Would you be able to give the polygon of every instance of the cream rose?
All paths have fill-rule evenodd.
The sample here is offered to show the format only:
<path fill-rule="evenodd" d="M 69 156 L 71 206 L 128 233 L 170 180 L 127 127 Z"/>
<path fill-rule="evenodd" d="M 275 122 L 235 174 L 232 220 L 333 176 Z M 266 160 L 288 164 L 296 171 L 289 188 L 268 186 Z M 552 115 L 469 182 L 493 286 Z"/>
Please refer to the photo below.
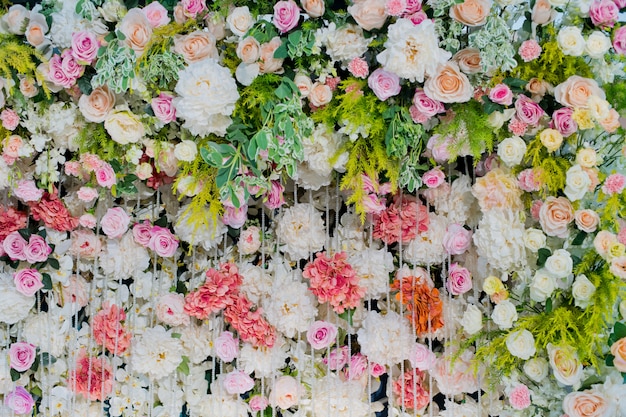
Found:
<path fill-rule="evenodd" d="M 490 114 L 487 120 L 490 126 L 495 130 L 499 130 L 504 124 L 504 123 L 508 121 L 515 115 L 516 111 L 513 107 L 510 109 L 506 109 L 502 112 L 496 111 Z"/>
<path fill-rule="evenodd" d="M 312 86 L 310 92 L 308 96 L 310 102 L 313 106 L 318 107 L 328 104 L 332 99 L 332 91 L 329 86 L 318 82 L 314 82 Z"/>
<path fill-rule="evenodd" d="M 598 213 L 596 211 L 589 209 L 585 209 L 581 210 L 578 210 L 574 213 L 575 223 L 578 229 L 587 233 L 591 233 L 596 230 L 600 220 Z"/>
<path fill-rule="evenodd" d="M 198 152 L 196 143 L 190 140 L 184 140 L 177 144 L 174 149 L 174 155 L 177 160 L 187 162 L 193 162 L 196 157 Z"/>
<path fill-rule="evenodd" d="M 260 56 L 259 69 L 261 73 L 281 73 L 285 70 L 282 67 L 283 63 L 283 59 L 274 58 L 274 53 L 282 43 L 282 42 L 279 36 L 273 38 L 270 42 L 262 44 L 261 47 Z"/>
<path fill-rule="evenodd" d="M 543 230 L 548 236 L 555 236 L 563 238 L 567 237 L 569 224 L 574 220 L 574 211 L 570 201 L 563 197 L 548 197 L 541 207 L 539 214 L 539 220 Z"/>
<path fill-rule="evenodd" d="M 506 166 L 511 167 L 519 164 L 522 160 L 526 151 L 527 146 L 524 140 L 517 136 L 513 136 L 505 139 L 498 145 L 497 153 L 500 159 Z"/>
<path fill-rule="evenodd" d="M 574 388 L 579 385 L 583 374 L 583 367 L 574 348 L 570 346 L 556 346 L 548 343 L 547 348 L 549 358 L 549 362 L 553 372 L 554 377 L 562 384 L 568 386 L 574 386 Z"/>
<path fill-rule="evenodd" d="M 626 338 L 621 338 L 612 344 L 610 349 L 611 353 L 614 357 L 614 365 L 617 370 L 621 372 L 626 372 Z"/>
<path fill-rule="evenodd" d="M 17 4 L 11 6 L 6 14 L 2 15 L 0 19 L 1 24 L 5 28 L 11 33 L 19 35 L 24 35 L 24 23 L 28 20 L 30 15 L 30 11 L 26 9 L 23 5 Z"/>
<path fill-rule="evenodd" d="M 174 52 L 182 55 L 186 63 L 189 64 L 200 61 L 207 58 L 218 58 L 218 52 L 216 46 L 216 39 L 210 32 L 197 30 L 186 35 L 176 35 L 174 38 Z"/>
<path fill-rule="evenodd" d="M 309 95 L 312 89 L 313 84 L 311 80 L 307 75 L 303 74 L 297 74 L 294 79 L 294 82 L 298 88 L 302 97 L 305 98 Z"/>
<path fill-rule="evenodd" d="M 468 304 L 467 308 L 464 313 L 459 323 L 467 334 L 472 335 L 482 330 L 483 326 L 483 317 L 481 312 L 478 307 L 473 304 Z"/>
<path fill-rule="evenodd" d="M 546 147 L 549 152 L 553 152 L 560 148 L 563 141 L 563 137 L 561 133 L 557 130 L 548 128 L 543 130 L 540 134 L 540 140 L 542 144 Z"/>
<path fill-rule="evenodd" d="M 310 17 L 315 18 L 321 17 L 325 11 L 325 5 L 323 0 L 301 0 L 300 2 L 304 10 Z"/>
<path fill-rule="evenodd" d="M 564 189 L 564 193 L 570 201 L 576 201 L 582 199 L 588 190 L 591 184 L 591 179 L 585 170 L 580 165 L 576 164 L 570 167 L 566 173 L 566 185 Z"/>
<path fill-rule="evenodd" d="M 104 122 L 104 126 L 107 132 L 115 142 L 124 145 L 131 143 L 136 143 L 145 136 L 145 130 L 143 124 L 137 115 L 127 109 L 116 109 L 106 119 Z"/>
<path fill-rule="evenodd" d="M 606 100 L 605 92 L 600 88 L 595 80 L 574 75 L 571 76 L 564 82 L 555 87 L 554 95 L 557 102 L 564 106 L 571 107 L 578 107 L 587 108 L 589 96 L 594 95 Z"/>
<path fill-rule="evenodd" d="M 537 253 L 539 249 L 545 247 L 546 243 L 546 236 L 541 230 L 533 228 L 525 229 L 524 236 L 524 244 L 526 248 L 535 253 Z"/>
<path fill-rule="evenodd" d="M 611 232 L 604 230 L 602 230 L 597 233 L 593 243 L 596 251 L 600 256 L 606 259 L 609 255 L 610 248 L 617 242 L 617 236 Z"/>
<path fill-rule="evenodd" d="M 547 272 L 557 279 L 564 278 L 568 277 L 572 272 L 573 268 L 573 260 L 570 254 L 567 250 L 563 249 L 556 249 L 553 254 L 548 257 L 544 266 Z"/>
<path fill-rule="evenodd" d="M 552 86 L 544 80 L 541 80 L 537 78 L 531 78 L 525 87 L 525 90 L 531 93 L 531 98 L 536 101 L 540 101 L 546 93 L 553 90 L 553 86 Z"/>
<path fill-rule="evenodd" d="M 550 4 L 547 0 L 537 0 L 533 8 L 531 16 L 532 22 L 538 25 L 544 25 L 550 22 L 553 18 L 554 13 Z"/>
<path fill-rule="evenodd" d="M 275 407 L 278 406 L 280 409 L 285 410 L 291 407 L 299 404 L 300 398 L 303 392 L 303 387 L 296 379 L 290 376 L 281 376 L 275 380 L 269 399 L 270 404 Z"/>
<path fill-rule="evenodd" d="M 48 25 L 43 15 L 39 13 L 31 13 L 31 17 L 28 25 L 26 29 L 25 35 L 28 42 L 32 45 L 36 47 L 42 46 L 46 42 L 45 35 L 48 30 Z"/>
<path fill-rule="evenodd" d="M 557 42 L 562 51 L 565 55 L 576 56 L 581 56 L 585 50 L 586 43 L 580 28 L 571 26 L 561 28 L 557 36 Z"/>
<path fill-rule="evenodd" d="M 549 298 L 556 288 L 556 281 L 553 275 L 549 273 L 543 268 L 535 272 L 532 281 L 529 287 L 530 289 L 530 297 L 533 301 L 538 302 L 545 302 Z"/>
<path fill-rule="evenodd" d="M 572 294 L 574 298 L 576 306 L 584 309 L 589 305 L 591 298 L 595 292 L 596 288 L 587 277 L 583 274 L 576 277 L 574 282 L 572 286 Z"/>
<path fill-rule="evenodd" d="M 518 318 L 518 314 L 514 305 L 507 299 L 507 300 L 502 301 L 494 307 L 491 317 L 494 323 L 501 329 L 507 329 L 511 328 L 513 324 Z"/>
<path fill-rule="evenodd" d="M 457 52 L 452 58 L 452 60 L 458 63 L 460 70 L 468 74 L 472 74 L 477 73 L 481 71 L 481 66 L 480 51 L 475 48 L 466 48 Z"/>
<path fill-rule="evenodd" d="M 427 79 L 424 85 L 424 91 L 429 98 L 440 101 L 444 103 L 460 103 L 469 101 L 473 95 L 473 88 L 467 76 L 461 72 L 457 63 L 451 61 L 439 67 L 436 73 L 431 77 Z"/>
<path fill-rule="evenodd" d="M 531 332 L 524 329 L 519 331 L 513 332 L 507 336 L 506 343 L 507 348 L 512 355 L 522 359 L 527 360 L 536 354 L 535 340 Z"/>
<path fill-rule="evenodd" d="M 380 29 L 384 24 L 387 18 L 387 15 L 385 10 L 386 0 L 358 0 L 348 7 L 348 12 L 363 29 L 369 31 L 373 29 Z"/>
<path fill-rule="evenodd" d="M 598 161 L 597 153 L 596 153 L 595 149 L 591 148 L 582 148 L 577 152 L 576 159 L 576 163 L 580 165 L 584 168 L 591 168 L 596 166 Z"/>
<path fill-rule="evenodd" d="M 78 107 L 85 119 L 90 122 L 99 123 L 104 121 L 112 110 L 115 105 L 115 95 L 106 85 L 93 89 L 89 95 L 84 95 L 80 97 Z"/>
<path fill-rule="evenodd" d="M 228 29 L 234 34 L 241 37 L 245 35 L 252 26 L 254 22 L 254 19 L 247 5 L 241 7 L 237 7 L 230 13 L 226 19 L 226 24 Z"/>
<path fill-rule="evenodd" d="M 548 375 L 549 365 L 545 359 L 539 357 L 537 358 L 533 358 L 525 362 L 523 366 L 524 373 L 532 380 L 539 383 Z"/>
<path fill-rule="evenodd" d="M 607 412 L 609 407 L 608 402 L 603 393 L 593 390 L 580 391 L 572 392 L 565 396 L 563 403 L 563 411 L 570 417 L 603 417 L 608 416 Z"/>
<path fill-rule="evenodd" d="M 593 31 L 588 37 L 585 46 L 585 50 L 590 57 L 595 59 L 599 59 L 604 57 L 611 47 L 611 41 L 609 37 L 605 35 L 600 31 Z"/>
<path fill-rule="evenodd" d="M 489 14 L 492 4 L 491 0 L 466 0 L 462 3 L 456 4 L 450 8 L 450 17 L 467 26 L 474 27 L 484 25 Z"/>
<path fill-rule="evenodd" d="M 142 55 L 146 47 L 152 36 L 152 26 L 143 12 L 138 8 L 132 8 L 124 17 L 120 23 L 119 29 L 125 36 L 125 44 L 136 52 L 138 56 Z"/>

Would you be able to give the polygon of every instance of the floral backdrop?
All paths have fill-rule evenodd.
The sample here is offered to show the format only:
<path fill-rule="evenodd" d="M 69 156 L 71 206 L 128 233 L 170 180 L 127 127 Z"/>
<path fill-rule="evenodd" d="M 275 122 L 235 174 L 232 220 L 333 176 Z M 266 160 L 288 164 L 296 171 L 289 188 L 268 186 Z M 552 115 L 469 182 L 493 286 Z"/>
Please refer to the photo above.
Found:
<path fill-rule="evenodd" d="M 530 416 L 626 416 L 626 73 L 626 0 L 356 0 L 204 1 L 45 0 L 28 8 L 3 1 L 0 29 L 0 416 L 378 416 Z"/>

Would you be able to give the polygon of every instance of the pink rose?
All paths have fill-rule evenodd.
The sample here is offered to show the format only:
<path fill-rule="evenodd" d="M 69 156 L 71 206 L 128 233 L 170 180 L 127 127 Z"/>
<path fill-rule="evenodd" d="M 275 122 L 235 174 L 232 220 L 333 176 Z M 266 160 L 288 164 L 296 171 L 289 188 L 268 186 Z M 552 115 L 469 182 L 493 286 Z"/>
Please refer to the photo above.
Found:
<path fill-rule="evenodd" d="M 182 294 L 174 293 L 168 293 L 161 296 L 157 301 L 156 312 L 157 318 L 164 323 L 171 326 L 175 326 L 188 325 L 190 321 L 190 317 L 184 311 L 184 297 Z"/>
<path fill-rule="evenodd" d="M 342 347 L 337 347 L 331 351 L 327 358 L 323 359 L 324 364 L 328 365 L 329 369 L 334 370 L 340 370 L 347 364 L 349 355 L 348 346 L 344 346 Z"/>
<path fill-rule="evenodd" d="M 463 294 L 468 291 L 472 288 L 472 284 L 471 275 L 469 270 L 461 266 L 457 262 L 450 265 L 448 273 L 448 279 L 446 283 L 446 287 L 451 294 L 455 295 L 459 295 Z"/>
<path fill-rule="evenodd" d="M 142 223 L 138 223 L 134 225 L 132 231 L 135 242 L 139 244 L 144 247 L 148 247 L 152 236 L 151 232 L 153 227 L 147 219 Z"/>
<path fill-rule="evenodd" d="M 124 43 L 130 48 L 134 50 L 137 56 L 141 56 L 148 45 L 153 33 L 152 26 L 142 11 L 137 8 L 131 8 L 120 22 L 118 26 L 118 30 L 125 35 Z"/>
<path fill-rule="evenodd" d="M 71 239 L 72 243 L 70 249 L 70 253 L 80 258 L 93 259 L 100 253 L 102 247 L 100 238 L 91 230 L 76 230 L 71 233 Z"/>
<path fill-rule="evenodd" d="M 284 375 L 276 379 L 269 397 L 270 404 L 274 407 L 278 407 L 283 410 L 286 410 L 293 406 L 298 405 L 300 397 L 303 392 L 303 389 L 301 385 L 296 379 L 291 376 Z"/>
<path fill-rule="evenodd" d="M 507 106 L 511 105 L 513 101 L 513 94 L 509 87 L 505 84 L 500 83 L 502 84 L 498 84 L 491 89 L 489 93 L 489 99 L 495 103 Z"/>
<path fill-rule="evenodd" d="M 436 188 L 442 184 L 445 180 L 445 174 L 440 168 L 435 168 L 428 171 L 423 174 L 422 179 L 423 183 L 429 188 Z"/>
<path fill-rule="evenodd" d="M 379 378 L 382 375 L 386 373 L 386 367 L 383 365 L 376 363 L 371 362 L 370 365 L 370 375 L 375 378 Z"/>
<path fill-rule="evenodd" d="M 9 349 L 10 365 L 11 368 L 19 372 L 23 372 L 30 369 L 36 358 L 36 346 L 30 343 L 24 342 L 16 342 L 11 345 Z"/>
<path fill-rule="evenodd" d="M 281 181 L 273 180 L 271 182 L 271 188 L 265 196 L 266 200 L 264 204 L 268 208 L 273 210 L 281 207 L 285 202 L 283 194 L 284 192 L 284 186 L 279 182 Z"/>
<path fill-rule="evenodd" d="M 261 395 L 256 395 L 251 398 L 249 403 L 250 409 L 254 412 L 262 411 L 266 409 L 268 407 L 269 403 L 268 399 Z"/>
<path fill-rule="evenodd" d="M 158 256 L 169 257 L 173 256 L 177 249 L 179 244 L 178 239 L 166 228 L 158 226 L 153 226 L 151 230 L 151 237 L 147 247 L 156 252 Z"/>
<path fill-rule="evenodd" d="M 91 187 L 82 186 L 77 192 L 77 197 L 82 201 L 87 203 L 92 201 L 98 197 L 98 191 Z"/>
<path fill-rule="evenodd" d="M 39 262 L 43 262 L 47 260 L 52 250 L 45 240 L 39 235 L 35 234 L 30 236 L 29 241 L 24 250 L 24 256 L 26 261 L 32 264 Z"/>
<path fill-rule="evenodd" d="M 242 227 L 247 219 L 247 214 L 248 206 L 244 204 L 244 205 L 238 208 L 230 206 L 225 206 L 225 210 L 222 218 L 222 222 L 226 225 L 232 228 L 237 229 Z"/>
<path fill-rule="evenodd" d="M 441 163 L 445 162 L 449 160 L 451 156 L 450 152 L 448 151 L 448 147 L 451 143 L 451 139 L 448 137 L 442 139 L 440 135 L 436 134 L 429 138 L 426 148 L 430 151 L 432 156 L 436 162 Z"/>
<path fill-rule="evenodd" d="M 460 224 L 456 223 L 449 225 L 443 239 L 443 245 L 449 255 L 458 255 L 462 254 L 470 247 L 472 240 L 472 231 L 466 229 Z"/>
<path fill-rule="evenodd" d="M 42 275 L 35 269 L 21 269 L 14 273 L 13 277 L 16 288 L 20 293 L 27 297 L 34 296 L 44 285 L 42 281 Z"/>
<path fill-rule="evenodd" d="M 300 11 L 298 5 L 292 0 L 283 0 L 277 2 L 274 6 L 273 25 L 282 33 L 286 33 L 295 27 L 298 23 L 300 16 Z"/>
<path fill-rule="evenodd" d="M 206 4 L 206 0 L 181 0 L 180 4 L 182 8 L 183 15 L 189 18 L 196 18 L 197 15 L 207 10 Z"/>
<path fill-rule="evenodd" d="M 377 68 L 368 78 L 368 86 L 372 89 L 375 94 L 381 101 L 385 101 L 388 98 L 397 95 L 401 90 L 399 77 L 395 74 L 387 71 L 381 68 Z"/>
<path fill-rule="evenodd" d="M 619 16 L 619 7 L 611 0 L 594 0 L 589 7 L 589 15 L 594 25 L 605 28 L 609 27 L 613 27 L 618 20 Z"/>
<path fill-rule="evenodd" d="M 416 89 L 415 93 L 412 100 L 414 106 L 419 113 L 425 116 L 427 120 L 436 114 L 445 112 L 445 108 L 443 104 L 439 101 L 431 98 L 427 96 L 423 89 Z"/>
<path fill-rule="evenodd" d="M 5 393 L 4 402 L 5 406 L 12 410 L 16 414 L 20 415 L 24 414 L 31 415 L 34 405 L 34 401 L 32 396 L 25 388 L 21 386 L 17 386 L 14 390 L 6 394 Z"/>
<path fill-rule="evenodd" d="M 578 210 L 574 213 L 575 219 L 575 223 L 579 230 L 581 230 L 587 233 L 593 233 L 597 228 L 599 224 L 600 220 L 598 213 L 591 209 L 581 209 L 583 210 Z"/>
<path fill-rule="evenodd" d="M 120 238 L 127 230 L 130 222 L 130 218 L 124 209 L 120 207 L 115 207 L 107 210 L 101 221 L 101 227 L 104 234 L 111 238 Z"/>
<path fill-rule="evenodd" d="M 79 224 L 84 227 L 89 228 L 94 228 L 97 224 L 97 220 L 94 215 L 88 213 L 79 217 Z"/>
<path fill-rule="evenodd" d="M 231 372 L 226 375 L 223 381 L 224 387 L 229 394 L 243 394 L 251 390 L 254 386 L 254 381 L 248 374 L 240 370 L 236 370 Z"/>
<path fill-rule="evenodd" d="M 527 386 L 523 384 L 519 384 L 509 392 L 509 401 L 512 407 L 517 410 L 522 410 L 529 407 L 531 404 L 531 395 L 530 391 Z"/>
<path fill-rule="evenodd" d="M 622 26 L 613 33 L 613 46 L 616 52 L 621 55 L 626 55 L 626 26 Z"/>
<path fill-rule="evenodd" d="M 100 45 L 96 35 L 90 31 L 83 30 L 72 34 L 71 54 L 79 64 L 86 65 L 90 65 L 97 56 L 97 53 Z"/>
<path fill-rule="evenodd" d="M 166 93 L 161 92 L 159 96 L 152 99 L 151 104 L 152 109 L 155 115 L 160 121 L 164 123 L 168 123 L 173 122 L 176 118 L 176 111 L 173 102 L 174 96 Z"/>
<path fill-rule="evenodd" d="M 0 120 L 2 121 L 2 125 L 6 130 L 12 131 L 16 129 L 19 123 L 20 119 L 18 114 L 14 111 L 10 109 L 4 109 L 0 114 Z"/>
<path fill-rule="evenodd" d="M 429 18 L 428 17 L 427 14 L 422 10 L 420 10 L 407 16 L 405 17 L 408 19 L 415 25 L 418 25 Z"/>
<path fill-rule="evenodd" d="M 409 357 L 409 361 L 412 367 L 417 369 L 421 371 L 425 371 L 430 370 L 436 361 L 436 357 L 429 347 L 425 345 L 420 343 L 416 343 L 411 350 Z"/>
<path fill-rule="evenodd" d="M 100 167 L 96 168 L 95 172 L 96 180 L 99 185 L 103 187 L 111 188 L 112 186 L 116 184 L 116 176 L 114 171 L 110 164 L 103 161 Z"/>
<path fill-rule="evenodd" d="M 338 332 L 337 327 L 333 324 L 328 322 L 322 321 L 315 321 L 309 328 L 307 332 L 307 340 L 311 346 L 315 349 L 324 349 L 330 346 L 334 342 Z"/>
<path fill-rule="evenodd" d="M 578 128 L 577 123 L 572 119 L 573 110 L 567 107 L 563 107 L 555 111 L 552 116 L 551 126 L 561 133 L 562 137 L 567 137 L 576 132 Z"/>
<path fill-rule="evenodd" d="M 65 72 L 62 66 L 62 59 L 60 55 L 56 54 L 49 60 L 47 70 L 45 72 L 47 80 L 56 85 L 63 88 L 70 88 L 76 82 L 76 78 L 70 75 Z"/>
<path fill-rule="evenodd" d="M 360 353 L 356 353 L 350 357 L 349 363 L 347 367 L 344 371 L 344 374 L 347 379 L 350 380 L 360 379 L 365 373 L 368 368 L 368 362 L 366 356 Z"/>
<path fill-rule="evenodd" d="M 84 67 L 78 63 L 72 54 L 71 50 L 67 49 L 62 53 L 61 58 L 61 65 L 62 69 L 67 75 L 71 77 L 75 80 L 81 76 L 84 72 Z"/>
<path fill-rule="evenodd" d="M 15 196 L 24 202 L 38 201 L 43 197 L 44 190 L 37 188 L 35 181 L 31 180 L 20 180 L 18 183 L 17 188 L 14 190 Z"/>
<path fill-rule="evenodd" d="M 157 1 L 153 1 L 153 2 L 141 9 L 153 28 L 156 28 L 162 26 L 167 25 L 170 21 L 167 10 Z"/>
<path fill-rule="evenodd" d="M 222 361 L 227 363 L 233 361 L 239 354 L 239 340 L 234 338 L 233 333 L 226 331 L 221 333 L 219 337 L 215 341 L 214 345 L 216 354 L 220 359 Z"/>
<path fill-rule="evenodd" d="M 529 98 L 524 95 L 519 95 L 517 100 L 515 103 L 516 113 L 519 119 L 520 120 L 525 123 L 534 126 L 538 124 L 540 119 L 545 113 L 541 107 L 536 103 Z"/>

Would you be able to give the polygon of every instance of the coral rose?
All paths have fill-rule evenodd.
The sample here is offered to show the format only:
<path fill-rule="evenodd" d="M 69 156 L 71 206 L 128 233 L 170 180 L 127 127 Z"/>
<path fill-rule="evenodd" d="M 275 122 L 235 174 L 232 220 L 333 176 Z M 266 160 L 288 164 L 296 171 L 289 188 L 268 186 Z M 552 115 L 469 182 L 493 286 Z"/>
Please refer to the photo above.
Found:
<path fill-rule="evenodd" d="M 489 0 L 466 0 L 462 3 L 456 4 L 450 8 L 450 17 L 465 25 L 470 27 L 481 26 L 485 24 L 491 8 L 492 2 Z"/>
<path fill-rule="evenodd" d="M 437 73 L 426 81 L 424 85 L 424 91 L 430 99 L 438 100 L 444 103 L 460 103 L 469 101 L 473 95 L 473 88 L 467 76 L 460 71 L 459 66 L 456 62 L 449 62 L 439 67 Z"/>

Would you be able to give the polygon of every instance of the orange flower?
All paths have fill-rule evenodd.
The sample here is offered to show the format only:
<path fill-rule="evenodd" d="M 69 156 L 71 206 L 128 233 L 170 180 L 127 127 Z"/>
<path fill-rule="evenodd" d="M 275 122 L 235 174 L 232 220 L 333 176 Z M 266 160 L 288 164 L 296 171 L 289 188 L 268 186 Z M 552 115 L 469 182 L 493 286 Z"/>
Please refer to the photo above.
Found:
<path fill-rule="evenodd" d="M 433 332 L 444 326 L 443 319 L 443 305 L 439 297 L 439 292 L 437 288 L 431 288 L 421 277 L 405 276 L 400 280 L 396 279 L 391 286 L 391 289 L 399 291 L 395 296 L 397 300 L 407 307 L 407 318 L 412 321 L 417 335 L 419 336 L 429 332 Z"/>

